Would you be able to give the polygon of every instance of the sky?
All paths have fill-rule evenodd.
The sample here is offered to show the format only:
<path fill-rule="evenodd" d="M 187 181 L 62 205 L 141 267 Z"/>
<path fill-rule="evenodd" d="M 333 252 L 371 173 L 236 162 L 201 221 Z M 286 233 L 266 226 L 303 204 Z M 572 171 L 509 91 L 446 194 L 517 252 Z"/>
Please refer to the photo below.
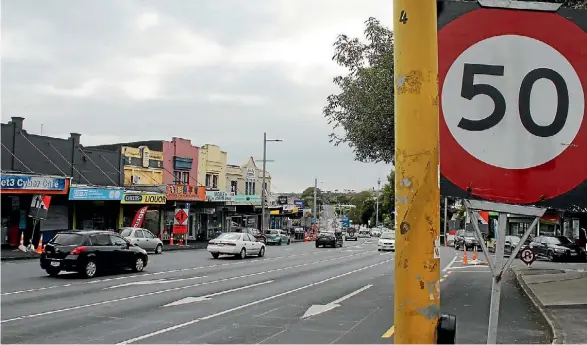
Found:
<path fill-rule="evenodd" d="M 142 140 L 169 140 L 173 137 L 189 138 L 194 145 L 216 144 L 228 153 L 228 164 L 243 165 L 250 156 L 260 161 L 263 153 L 263 134 L 284 142 L 269 142 L 267 150 L 267 169 L 272 175 L 272 191 L 281 193 L 304 190 L 318 179 L 320 188 L 360 190 L 375 187 L 378 178 L 384 179 L 391 169 L 390 165 L 355 162 L 352 150 L 346 146 L 335 147 L 327 140 L 332 129 L 321 114 L 327 96 L 338 91 L 331 81 L 334 76 L 344 73 L 332 60 L 334 41 L 339 33 L 362 38 L 365 20 L 372 16 L 392 27 L 392 2 L 387 0 L 158 0 L 79 0 L 73 1 L 3 0 L 1 11 L 1 122 L 7 122 L 12 115 L 25 117 L 24 128 L 32 133 L 67 138 L 70 132 L 82 133 L 81 142 L 84 146 Z"/>

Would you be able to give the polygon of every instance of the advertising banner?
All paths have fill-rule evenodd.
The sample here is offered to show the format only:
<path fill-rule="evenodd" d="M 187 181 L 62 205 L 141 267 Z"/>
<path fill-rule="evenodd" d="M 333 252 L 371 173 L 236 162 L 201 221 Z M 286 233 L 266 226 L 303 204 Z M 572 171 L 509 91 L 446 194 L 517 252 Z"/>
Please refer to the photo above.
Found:
<path fill-rule="evenodd" d="M 140 228 L 142 225 L 145 218 L 145 216 L 149 206 L 144 206 L 139 209 L 136 214 L 131 225 L 133 227 Z"/>
<path fill-rule="evenodd" d="M 49 205 L 51 200 L 51 196 L 47 195 L 42 195 L 38 194 L 33 196 L 30 209 L 29 210 L 29 217 L 36 219 L 46 219 L 47 217 Z"/>
<path fill-rule="evenodd" d="M 126 192 L 121 200 L 121 204 L 166 204 L 167 200 L 167 195 L 158 193 L 144 193 Z"/>

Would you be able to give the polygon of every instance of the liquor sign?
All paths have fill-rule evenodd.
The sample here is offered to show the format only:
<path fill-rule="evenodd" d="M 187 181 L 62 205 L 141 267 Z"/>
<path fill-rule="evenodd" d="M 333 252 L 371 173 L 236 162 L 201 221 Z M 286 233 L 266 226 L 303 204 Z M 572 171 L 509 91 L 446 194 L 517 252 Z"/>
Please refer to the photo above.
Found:
<path fill-rule="evenodd" d="M 173 233 L 176 234 L 187 234 L 188 230 L 189 209 L 181 208 L 176 208 L 174 218 L 173 229 Z"/>
<path fill-rule="evenodd" d="M 166 204 L 167 200 L 167 196 L 165 194 L 153 193 L 144 193 L 126 192 L 124 196 L 121 201 L 122 204 Z"/>
<path fill-rule="evenodd" d="M 587 11 L 556 7 L 549 11 L 499 9 L 482 7 L 475 2 L 447 2 L 444 10 L 439 18 L 439 41 L 440 147 L 441 195 L 457 197 L 472 197 L 501 203 L 532 204 L 563 209 L 587 208 L 587 63 Z"/>

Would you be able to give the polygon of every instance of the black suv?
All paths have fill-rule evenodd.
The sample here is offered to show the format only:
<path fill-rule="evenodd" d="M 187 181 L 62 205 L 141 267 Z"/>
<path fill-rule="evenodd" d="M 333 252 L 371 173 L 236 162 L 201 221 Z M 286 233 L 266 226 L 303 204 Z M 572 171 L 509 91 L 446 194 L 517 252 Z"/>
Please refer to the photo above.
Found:
<path fill-rule="evenodd" d="M 100 271 L 129 268 L 136 272 L 142 271 L 148 262 L 148 255 L 145 250 L 133 245 L 116 233 L 109 231 L 87 230 L 65 231 L 57 233 L 46 245 L 40 257 L 40 265 L 50 276 L 56 276 L 62 271 L 71 271 L 78 272 L 88 278 L 94 277 Z"/>
<path fill-rule="evenodd" d="M 572 242 L 570 239 L 564 236 L 536 236 L 529 245 L 538 257 L 546 257 L 549 261 L 562 260 L 574 260 L 587 261 L 587 255 L 585 249 Z"/>
<path fill-rule="evenodd" d="M 324 231 L 319 233 L 317 238 L 315 242 L 316 248 L 322 246 L 326 247 L 327 246 L 331 246 L 335 248 L 338 247 L 343 247 L 343 237 L 341 231 Z"/>

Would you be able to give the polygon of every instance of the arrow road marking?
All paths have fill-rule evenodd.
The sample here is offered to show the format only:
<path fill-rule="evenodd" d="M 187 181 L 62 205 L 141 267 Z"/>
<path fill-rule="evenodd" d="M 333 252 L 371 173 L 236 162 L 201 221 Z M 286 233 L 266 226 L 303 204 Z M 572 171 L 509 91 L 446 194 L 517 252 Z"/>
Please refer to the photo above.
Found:
<path fill-rule="evenodd" d="M 369 284 L 338 299 L 327 304 L 323 305 L 318 305 L 320 304 L 310 306 L 301 318 L 303 319 L 323 313 L 333 309 L 339 307 L 341 302 L 358 294 L 368 289 L 373 285 Z"/>
<path fill-rule="evenodd" d="M 191 303 L 206 301 L 214 297 L 221 295 L 254 287 L 267 284 L 274 282 L 274 280 L 270 280 L 262 282 L 231 289 L 214 293 L 208 295 L 196 297 L 187 297 L 171 303 L 165 305 L 162 307 L 174 306 L 186 304 Z"/>
<path fill-rule="evenodd" d="M 163 279 L 156 280 L 152 280 L 138 281 L 126 283 L 118 285 L 116 285 L 104 288 L 103 290 L 111 289 L 130 286 L 139 285 L 165 284 L 170 283 L 185 281 L 205 278 L 208 276 L 196 276 L 194 277 L 184 278 L 167 280 Z"/>
<path fill-rule="evenodd" d="M 160 330 L 156 331 L 121 342 L 115 345 L 120 345 L 133 343 L 139 341 L 182 328 L 204 321 L 228 314 L 260 304 L 278 298 L 328 282 L 337 279 L 374 267 L 393 261 L 393 259 L 386 260 L 335 276 L 316 282 L 274 295 L 239 306 L 221 311 L 219 312 L 191 320 L 183 323 L 167 327 Z"/>

